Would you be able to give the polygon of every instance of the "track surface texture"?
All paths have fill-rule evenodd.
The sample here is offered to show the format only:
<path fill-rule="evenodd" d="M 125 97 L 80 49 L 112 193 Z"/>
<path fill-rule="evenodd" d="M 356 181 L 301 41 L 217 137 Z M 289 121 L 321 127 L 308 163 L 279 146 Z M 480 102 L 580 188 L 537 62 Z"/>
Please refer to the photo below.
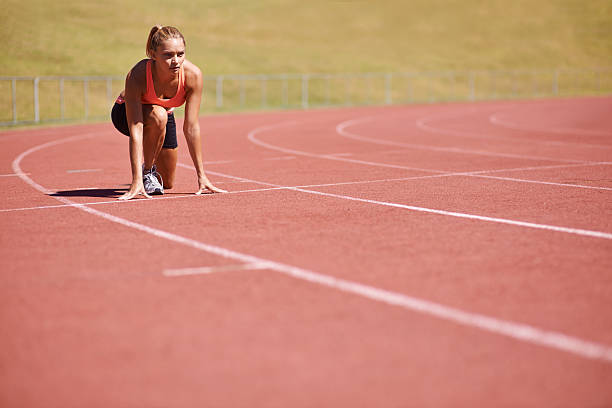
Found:
<path fill-rule="evenodd" d="M 210 180 L 230 193 L 195 196 L 197 181 L 181 133 L 176 185 L 163 196 L 121 202 L 116 200 L 129 186 L 128 140 L 108 124 L 7 131 L 0 133 L 0 303 L 0 406 L 10 407 L 612 407 L 612 98 L 570 99 L 334 109 L 201 117 L 205 165 Z"/>

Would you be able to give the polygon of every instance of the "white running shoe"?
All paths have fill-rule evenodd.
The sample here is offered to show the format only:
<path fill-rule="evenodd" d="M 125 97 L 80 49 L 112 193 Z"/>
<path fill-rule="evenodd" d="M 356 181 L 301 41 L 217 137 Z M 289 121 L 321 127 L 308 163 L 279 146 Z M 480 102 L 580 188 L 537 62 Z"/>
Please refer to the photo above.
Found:
<path fill-rule="evenodd" d="M 163 183 L 161 175 L 156 171 L 156 167 L 154 164 L 149 171 L 145 171 L 143 166 L 143 182 L 144 188 L 147 194 L 152 195 L 164 195 Z"/>

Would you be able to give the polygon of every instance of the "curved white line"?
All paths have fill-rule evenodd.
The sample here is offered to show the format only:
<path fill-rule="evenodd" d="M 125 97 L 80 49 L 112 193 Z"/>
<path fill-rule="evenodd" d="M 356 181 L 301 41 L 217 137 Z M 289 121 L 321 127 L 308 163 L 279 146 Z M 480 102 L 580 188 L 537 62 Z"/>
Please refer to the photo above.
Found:
<path fill-rule="evenodd" d="M 612 132 L 571 128 L 557 127 L 538 127 L 522 125 L 505 120 L 500 118 L 501 113 L 498 112 L 489 116 L 490 123 L 503 127 L 515 130 L 535 131 L 545 133 L 576 135 L 595 136 L 612 137 Z M 604 145 L 580 143 L 562 142 L 554 142 L 557 144 L 569 144 L 571 145 L 576 144 L 584 146 L 603 147 L 612 148 L 610 145 Z"/>
<path fill-rule="evenodd" d="M 58 200 L 90 214 L 107 220 L 154 236 L 209 253 L 250 264 L 254 263 L 297 279 L 335 289 L 340 291 L 438 318 L 444 320 L 522 341 L 592 359 L 612 363 L 612 348 L 604 344 L 588 341 L 556 332 L 540 329 L 529 325 L 507 321 L 446 306 L 436 303 L 350 281 L 249 255 L 184 237 L 96 210 L 85 205 L 72 202 L 64 197 L 52 197 Z M 34 181 L 22 171 L 20 163 L 28 155 L 39 150 L 58 144 L 80 139 L 81 138 L 67 138 L 33 147 L 21 153 L 12 163 L 13 169 L 23 181 L 42 193 L 47 193 L 47 189 Z"/>
<path fill-rule="evenodd" d="M 463 213 L 420 207 L 388 202 L 358 198 L 351 196 L 340 195 L 309 190 L 299 188 L 287 187 L 292 190 L 355 201 L 399 208 L 461 218 L 512 225 L 531 228 L 540 229 L 606 239 L 612 239 L 612 234 L 605 232 L 564 227 L 545 224 L 541 224 L 514 220 Z M 260 145 L 276 149 L 277 147 L 260 141 L 255 135 L 269 130 L 281 127 L 286 126 L 287 122 L 282 122 L 275 125 L 271 125 L 259 127 L 249 132 L 247 136 L 249 140 Z M 278 185 L 254 181 L 245 178 L 235 177 L 217 172 L 210 173 L 225 177 L 262 184 L 275 187 L 279 187 Z M 303 154 L 308 156 L 326 159 L 337 159 L 333 157 L 319 155 L 292 150 L 296 154 Z M 463 173 L 445 173 L 440 176 L 460 175 Z M 345 161 L 343 158 L 337 158 L 341 161 Z"/>
<path fill-rule="evenodd" d="M 260 132 L 298 124 L 298 123 L 294 121 L 288 122 L 280 122 L 276 124 L 258 127 L 255 131 L 249 132 L 247 136 L 248 140 L 255 144 L 269 149 L 291 154 L 296 155 L 320 159 L 324 159 L 352 163 L 374 166 L 407 170 L 411 170 L 437 174 L 445 174 L 449 172 L 427 169 L 382 163 L 365 161 L 332 155 L 324 155 L 280 147 L 262 141 L 256 138 L 255 135 Z"/>
<path fill-rule="evenodd" d="M 500 154 L 491 154 L 491 156 L 495 156 L 524 159 L 539 160 L 544 160 L 561 162 L 572 163 L 588 163 L 588 161 L 581 160 L 567 159 L 554 158 L 543 156 L 520 155 L 499 153 Z M 416 126 L 421 129 L 428 132 L 433 133 L 447 135 L 466 137 L 467 133 L 442 129 L 427 125 L 428 120 L 424 119 L 420 119 L 416 121 Z M 510 138 L 494 137 L 496 138 L 488 138 L 488 140 L 512 140 L 516 141 L 516 139 Z M 482 137 L 476 137 L 480 139 L 486 139 Z"/>
<path fill-rule="evenodd" d="M 337 133 L 345 137 L 357 140 L 383 145 L 387 145 L 401 147 L 411 149 L 418 149 L 422 150 L 446 152 L 464 154 L 481 155 L 485 156 L 514 158 L 530 160 L 542 160 L 573 163 L 584 163 L 584 161 L 537 156 L 510 154 L 512 153 L 503 153 L 481 150 L 467 149 L 456 147 L 439 147 L 435 146 L 384 140 L 366 137 L 361 135 L 356 135 L 345 130 L 346 127 L 354 125 L 357 123 L 362 123 L 366 120 L 359 119 L 355 121 L 350 120 L 339 124 L 336 128 Z M 430 127 L 426 128 L 420 125 L 423 130 L 430 130 L 435 128 Z"/>
<path fill-rule="evenodd" d="M 370 117 L 349 120 L 342 122 L 336 126 L 336 132 L 340 135 L 347 138 L 360 141 L 385 145 L 390 145 L 402 147 L 409 147 L 416 146 L 405 143 L 383 140 L 367 137 L 346 131 L 346 128 L 355 125 L 373 120 L 374 119 Z M 505 177 L 498 177 L 487 175 L 481 175 L 480 172 L 466 172 L 464 173 L 448 173 L 448 175 L 460 175 L 509 181 L 527 183 L 559 186 L 564 187 L 612 191 L 612 188 L 595 186 L 588 186 L 576 184 L 560 183 Z M 579 164 L 592 164 L 595 162 L 579 162 Z M 443 149 L 432 147 L 427 150 L 441 150 Z M 608 162 L 598 162 L 598 164 L 603 164 Z"/>
<path fill-rule="evenodd" d="M 456 114 L 448 114 L 431 116 L 427 116 L 416 121 L 416 126 L 425 131 L 433 133 L 458 137 L 485 140 L 501 140 L 513 142 L 522 141 L 545 146 L 569 146 L 595 148 L 612 148 L 612 146 L 607 145 L 591 144 L 576 142 L 556 141 L 552 140 L 548 141 L 534 140 L 530 138 L 518 137 L 510 137 L 498 136 L 492 137 L 489 135 L 484 135 L 475 133 L 445 129 L 428 125 L 428 123 L 436 120 L 461 117 L 465 115 L 465 113 Z M 472 110 L 466 113 L 470 114 L 476 113 Z"/>

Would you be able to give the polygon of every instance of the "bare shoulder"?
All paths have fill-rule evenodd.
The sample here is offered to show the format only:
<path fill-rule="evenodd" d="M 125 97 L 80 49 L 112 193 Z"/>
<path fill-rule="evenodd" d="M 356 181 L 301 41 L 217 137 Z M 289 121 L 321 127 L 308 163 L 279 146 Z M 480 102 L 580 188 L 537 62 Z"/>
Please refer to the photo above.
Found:
<path fill-rule="evenodd" d="M 126 80 L 127 82 L 135 85 L 140 84 L 146 82 L 146 67 L 147 59 L 143 59 L 134 65 L 130 71 L 128 72 Z"/>
<path fill-rule="evenodd" d="M 185 83 L 187 87 L 191 89 L 201 87 L 202 81 L 202 73 L 200 69 L 194 64 L 187 60 L 185 60 L 183 64 L 185 76 Z"/>

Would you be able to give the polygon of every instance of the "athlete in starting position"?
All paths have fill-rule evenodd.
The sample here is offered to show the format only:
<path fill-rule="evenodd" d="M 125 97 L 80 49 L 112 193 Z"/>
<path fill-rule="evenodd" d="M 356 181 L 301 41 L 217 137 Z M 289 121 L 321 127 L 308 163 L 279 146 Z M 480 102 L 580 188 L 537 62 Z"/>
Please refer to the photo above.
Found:
<path fill-rule="evenodd" d="M 178 29 L 168 26 L 156 26 L 151 29 L 146 46 L 146 53 L 149 58 L 140 61 L 131 69 L 126 78 L 125 89 L 116 100 L 111 115 L 113 123 L 120 132 L 131 137 L 129 146 L 132 176 L 132 182 L 128 191 L 118 199 L 127 200 L 141 194 L 150 199 L 150 194 L 163 194 L 164 189 L 171 189 L 174 181 L 177 161 L 177 149 L 176 127 L 173 112 L 173 108 L 186 104 L 183 130 L 191 157 L 197 173 L 198 181 L 198 195 L 207 192 L 226 192 L 212 185 L 204 173 L 201 149 L 200 129 L 198 120 L 203 84 L 202 74 L 199 68 L 185 59 L 185 39 Z"/>

